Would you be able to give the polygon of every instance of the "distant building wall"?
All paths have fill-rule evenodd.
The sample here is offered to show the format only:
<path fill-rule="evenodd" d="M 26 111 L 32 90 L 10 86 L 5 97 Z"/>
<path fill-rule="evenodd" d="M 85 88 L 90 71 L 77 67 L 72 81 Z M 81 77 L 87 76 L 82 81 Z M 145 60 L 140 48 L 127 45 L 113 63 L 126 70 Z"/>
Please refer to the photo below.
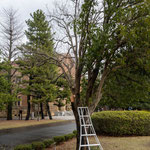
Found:
<path fill-rule="evenodd" d="M 22 111 L 24 117 L 27 113 L 27 96 L 22 94 L 18 94 L 18 96 L 17 96 L 20 100 L 21 101 L 14 102 L 13 109 L 13 116 L 18 116 L 19 112 L 19 110 L 23 110 Z M 21 72 L 17 71 L 14 69 L 12 69 L 12 73 L 14 73 L 14 75 L 12 79 L 13 87 L 14 89 L 19 86 L 20 87 L 24 88 L 26 86 L 24 85 L 19 84 L 24 80 L 28 80 L 29 79 L 28 76 L 23 76 L 23 78 Z M 57 112 L 59 111 L 57 106 L 52 102 L 50 104 L 49 102 L 50 110 L 52 114 L 53 115 L 54 115 L 56 111 Z M 71 105 L 69 104 L 64 105 L 66 106 L 61 107 L 61 111 L 71 110 Z M 64 61 L 67 65 L 71 64 L 73 60 L 69 57 L 66 57 Z M 7 115 L 7 111 L 0 111 L 0 117 L 6 117 Z M 74 78 L 75 74 L 75 67 L 72 67 L 71 72 L 71 73 Z M 33 106 L 31 102 L 31 112 L 34 111 L 35 111 L 34 104 Z M 18 68 L 19 68 L 17 64 L 13 64 L 13 67 Z M 59 73 L 62 73 L 61 67 L 59 70 Z M 73 101 L 73 96 L 70 97 L 71 101 Z M 66 103 L 65 99 L 64 101 L 63 100 L 64 104 Z M 46 112 L 46 108 L 44 108 L 45 113 Z M 66 71 L 66 69 L 68 68 L 64 67 Z M 63 54 L 64 56 L 66 55 L 64 54 Z"/>

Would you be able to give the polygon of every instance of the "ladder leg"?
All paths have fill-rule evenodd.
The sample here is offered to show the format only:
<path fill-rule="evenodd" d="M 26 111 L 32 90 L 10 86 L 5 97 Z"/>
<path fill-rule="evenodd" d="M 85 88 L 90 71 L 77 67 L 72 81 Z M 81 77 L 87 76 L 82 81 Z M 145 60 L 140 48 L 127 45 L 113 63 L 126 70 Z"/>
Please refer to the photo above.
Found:
<path fill-rule="evenodd" d="M 80 124 L 80 141 L 79 150 L 83 149 L 82 148 L 82 147 L 86 147 L 89 149 L 87 150 L 91 150 L 91 148 L 89 147 L 94 146 L 99 147 L 100 150 L 104 150 L 103 149 L 100 143 L 93 126 L 90 115 L 88 107 L 78 107 L 78 112 Z M 93 136 L 95 140 L 96 144 L 90 144 L 89 140 L 89 136 Z M 86 139 L 86 143 L 83 142 L 85 144 L 82 144 L 82 138 L 83 136 L 83 139 Z"/>
<path fill-rule="evenodd" d="M 81 119 L 83 118 L 79 118 L 80 124 L 80 139 L 79 150 L 81 150 L 81 145 L 82 135 L 81 137 L 82 133 L 82 129 L 81 124 L 82 124 L 82 120 Z M 80 109 L 79 112 L 80 114 Z"/>
<path fill-rule="evenodd" d="M 86 135 L 88 134 L 87 131 L 87 129 L 85 125 L 86 125 L 86 120 L 88 119 L 83 116 L 86 115 L 87 115 L 86 109 L 85 108 L 83 112 L 82 110 L 83 122 L 84 126 L 83 127 Z M 88 136 L 86 136 L 86 143 L 83 144 L 88 144 L 89 146 L 89 141 Z M 90 150 L 90 147 L 88 147 L 88 150 Z"/>

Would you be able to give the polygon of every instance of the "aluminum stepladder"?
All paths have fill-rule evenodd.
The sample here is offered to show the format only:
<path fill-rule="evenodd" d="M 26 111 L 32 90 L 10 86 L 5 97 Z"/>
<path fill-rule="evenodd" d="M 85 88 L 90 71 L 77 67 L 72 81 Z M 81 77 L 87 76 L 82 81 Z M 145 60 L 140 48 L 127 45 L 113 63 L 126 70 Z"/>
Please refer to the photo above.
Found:
<path fill-rule="evenodd" d="M 91 147 L 98 147 L 99 150 L 103 150 L 103 149 L 95 132 L 95 130 L 92 123 L 88 107 L 78 107 L 78 112 L 80 124 L 80 141 L 79 150 L 82 150 L 83 147 L 87 147 L 89 149 L 87 150 L 91 150 Z M 95 143 L 92 143 L 91 145 L 89 138 L 90 137 L 94 137 Z M 86 139 L 86 144 L 82 145 L 82 140 L 84 136 Z"/>

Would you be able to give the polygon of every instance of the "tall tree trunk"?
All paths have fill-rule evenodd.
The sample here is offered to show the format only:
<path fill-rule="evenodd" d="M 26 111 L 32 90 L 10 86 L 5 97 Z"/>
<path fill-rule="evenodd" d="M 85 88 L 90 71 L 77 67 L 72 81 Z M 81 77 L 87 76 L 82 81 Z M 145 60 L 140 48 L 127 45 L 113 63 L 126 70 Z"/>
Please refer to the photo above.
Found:
<path fill-rule="evenodd" d="M 37 121 L 40 121 L 39 110 L 39 102 L 38 104 L 38 108 L 37 117 Z"/>
<path fill-rule="evenodd" d="M 30 95 L 28 95 L 27 98 L 27 112 L 26 119 L 24 120 L 29 120 L 30 116 L 30 111 L 31 107 L 30 100 Z"/>
<path fill-rule="evenodd" d="M 41 119 L 44 119 L 43 107 L 43 103 L 40 103 L 41 113 Z"/>
<path fill-rule="evenodd" d="M 77 140 L 76 145 L 76 150 L 79 150 L 80 142 L 80 124 L 79 117 L 77 111 L 74 112 L 76 124 L 77 136 L 76 135 Z M 86 138 L 84 135 L 81 140 L 81 144 L 84 145 L 86 144 Z M 88 147 L 82 147 L 82 150 L 88 150 Z M 84 133 L 84 131 L 81 132 Z"/>
<path fill-rule="evenodd" d="M 46 102 L 46 106 L 48 114 L 50 120 L 52 120 L 52 117 L 50 108 L 48 102 Z"/>
<path fill-rule="evenodd" d="M 77 112 L 74 112 L 74 115 L 75 115 L 75 120 L 76 120 L 77 137 L 76 138 L 77 138 L 77 143 L 76 143 L 76 150 L 79 150 L 79 145 L 80 145 L 80 122 L 79 122 L 78 114 L 76 114 Z M 75 115 L 76 114 L 76 115 Z"/>
<path fill-rule="evenodd" d="M 12 120 L 12 108 L 13 102 L 11 101 L 9 101 L 7 107 L 7 120 Z M 8 72 L 8 83 L 13 84 L 11 82 L 11 69 L 9 69 Z M 9 94 L 12 95 L 12 84 L 10 88 L 9 90 Z M 8 66 L 11 67 L 11 64 Z"/>
<path fill-rule="evenodd" d="M 8 102 L 7 111 L 7 120 L 12 120 L 12 102 Z"/>
<path fill-rule="evenodd" d="M 76 140 L 77 138 L 76 146 L 76 150 L 79 150 L 80 142 L 80 123 L 78 114 L 77 109 L 78 108 L 74 106 L 74 103 L 70 103 L 72 104 L 72 109 L 75 117 L 76 127 L 77 133 Z M 83 137 L 82 139 L 82 143 L 81 143 L 83 146 L 86 142 L 86 137 Z M 86 147 L 82 148 L 82 150 L 89 150 L 87 149 L 89 148 Z"/>

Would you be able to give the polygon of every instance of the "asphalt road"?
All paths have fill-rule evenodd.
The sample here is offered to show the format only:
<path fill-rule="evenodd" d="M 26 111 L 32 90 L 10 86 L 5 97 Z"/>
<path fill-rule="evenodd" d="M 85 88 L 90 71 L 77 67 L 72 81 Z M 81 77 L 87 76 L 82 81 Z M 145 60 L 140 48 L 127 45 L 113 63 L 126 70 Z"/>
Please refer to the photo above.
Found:
<path fill-rule="evenodd" d="M 67 122 L 55 123 L 47 125 L 43 125 L 31 127 L 21 128 L 16 129 L 12 129 L 0 131 L 0 150 L 13 150 L 13 147 L 19 144 L 23 144 L 30 143 L 34 141 L 39 141 L 45 139 L 52 138 L 52 137 L 66 134 L 70 133 L 74 130 L 76 129 L 75 122 L 73 121 L 65 121 Z"/>

